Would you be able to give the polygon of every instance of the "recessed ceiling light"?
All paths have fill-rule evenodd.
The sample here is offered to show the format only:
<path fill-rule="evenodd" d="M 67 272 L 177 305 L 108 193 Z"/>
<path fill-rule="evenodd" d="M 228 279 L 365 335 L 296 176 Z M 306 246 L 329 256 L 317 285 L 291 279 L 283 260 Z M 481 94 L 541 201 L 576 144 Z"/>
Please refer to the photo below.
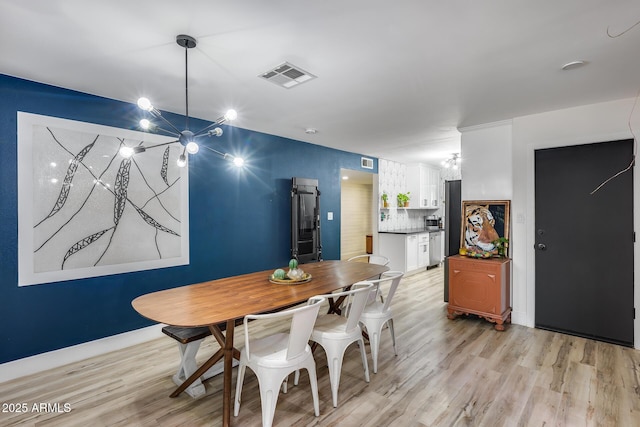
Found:
<path fill-rule="evenodd" d="M 346 176 L 342 176 L 343 181 L 344 180 L 348 180 L 349 178 L 349 177 L 345 175 Z"/>
<path fill-rule="evenodd" d="M 577 61 L 572 61 L 567 63 L 562 66 L 562 70 L 570 70 L 581 67 L 585 65 L 586 65 L 586 61 L 580 60 L 575 60 Z"/>
<path fill-rule="evenodd" d="M 316 134 L 318 132 L 317 129 L 313 128 L 307 128 L 306 130 L 305 128 L 305 133 L 308 134 Z"/>

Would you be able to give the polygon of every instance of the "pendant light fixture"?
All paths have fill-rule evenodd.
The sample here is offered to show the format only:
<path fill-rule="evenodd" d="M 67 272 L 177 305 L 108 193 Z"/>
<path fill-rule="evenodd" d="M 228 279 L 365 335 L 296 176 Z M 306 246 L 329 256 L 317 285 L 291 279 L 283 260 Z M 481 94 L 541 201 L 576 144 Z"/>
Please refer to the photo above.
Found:
<path fill-rule="evenodd" d="M 153 117 L 162 121 L 169 129 L 161 128 L 146 118 L 139 121 L 140 128 L 146 131 L 158 131 L 176 137 L 174 141 L 148 146 L 140 145 L 133 147 L 124 146 L 120 149 L 120 153 L 125 159 L 150 149 L 175 143 L 180 143 L 183 147 L 182 152 L 177 162 L 179 167 L 184 167 L 187 163 L 188 155 L 196 154 L 200 148 L 198 141 L 200 137 L 222 136 L 223 132 L 219 125 L 235 119 L 237 115 L 236 111 L 232 109 L 228 110 L 225 114 L 206 127 L 196 132 L 191 131 L 189 127 L 188 78 L 188 50 L 195 47 L 197 43 L 195 38 L 187 35 L 177 35 L 176 40 L 177 44 L 185 49 L 185 129 L 181 130 L 164 117 L 152 104 L 148 98 L 142 97 L 137 102 L 138 107 Z M 244 164 L 244 160 L 228 153 L 223 153 L 208 146 L 203 146 L 226 160 L 232 161 L 238 168 Z"/>

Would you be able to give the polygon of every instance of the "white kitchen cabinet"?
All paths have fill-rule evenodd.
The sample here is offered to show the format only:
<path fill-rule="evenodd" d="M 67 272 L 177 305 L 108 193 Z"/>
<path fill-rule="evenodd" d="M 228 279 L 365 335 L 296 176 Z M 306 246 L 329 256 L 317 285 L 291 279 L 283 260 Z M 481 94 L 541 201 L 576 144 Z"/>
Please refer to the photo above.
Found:
<path fill-rule="evenodd" d="M 430 233 L 418 233 L 418 268 L 426 267 L 429 265 L 430 257 Z"/>
<path fill-rule="evenodd" d="M 406 243 L 406 252 L 405 250 L 406 258 L 406 267 L 404 271 L 410 271 L 414 270 L 418 268 L 418 234 L 408 234 L 405 239 Z"/>
<path fill-rule="evenodd" d="M 420 164 L 407 165 L 406 174 L 407 188 L 410 193 L 410 208 L 423 208 L 428 207 L 428 200 L 429 196 L 428 189 L 428 171 L 424 165 Z"/>
<path fill-rule="evenodd" d="M 440 202 L 439 200 L 440 172 L 438 169 L 430 168 L 429 173 L 429 192 L 430 196 L 429 199 L 431 203 L 431 208 L 438 208 Z"/>
<path fill-rule="evenodd" d="M 402 271 L 406 273 L 416 272 L 420 270 L 419 242 L 418 233 L 409 234 L 393 233 L 379 233 L 378 238 L 380 255 L 387 257 L 390 261 L 388 265 L 391 270 Z"/>
<path fill-rule="evenodd" d="M 410 208 L 435 209 L 439 207 L 439 187 L 440 175 L 439 170 L 430 167 L 424 164 L 415 164 L 407 165 L 407 188 L 410 193 Z"/>

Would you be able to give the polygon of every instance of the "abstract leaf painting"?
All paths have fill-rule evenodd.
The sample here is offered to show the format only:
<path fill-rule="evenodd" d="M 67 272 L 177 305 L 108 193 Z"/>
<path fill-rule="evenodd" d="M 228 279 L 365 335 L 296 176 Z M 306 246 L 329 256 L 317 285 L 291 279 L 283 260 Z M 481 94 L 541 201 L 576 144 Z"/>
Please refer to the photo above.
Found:
<path fill-rule="evenodd" d="M 142 143 L 159 144 L 169 142 L 171 138 L 122 129 L 27 113 L 18 112 L 18 146 L 19 282 L 20 286 L 189 264 L 188 207 L 188 168 L 179 168 L 176 163 L 181 147 L 172 145 L 148 151 L 127 159 L 118 154 L 123 145 L 133 147 Z"/>

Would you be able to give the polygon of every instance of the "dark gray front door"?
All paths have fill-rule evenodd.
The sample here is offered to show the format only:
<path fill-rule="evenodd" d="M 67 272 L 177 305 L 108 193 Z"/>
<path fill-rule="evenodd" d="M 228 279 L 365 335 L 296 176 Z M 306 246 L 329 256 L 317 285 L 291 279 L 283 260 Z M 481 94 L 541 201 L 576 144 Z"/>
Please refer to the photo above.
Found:
<path fill-rule="evenodd" d="M 632 170 L 624 173 L 609 182 L 594 194 L 590 194 L 599 184 L 629 165 L 633 154 L 633 140 L 626 140 L 558 148 L 535 150 L 535 231 L 536 235 L 535 270 L 535 322 L 538 327 L 625 345 L 633 346 L 633 239 L 633 183 Z"/>

